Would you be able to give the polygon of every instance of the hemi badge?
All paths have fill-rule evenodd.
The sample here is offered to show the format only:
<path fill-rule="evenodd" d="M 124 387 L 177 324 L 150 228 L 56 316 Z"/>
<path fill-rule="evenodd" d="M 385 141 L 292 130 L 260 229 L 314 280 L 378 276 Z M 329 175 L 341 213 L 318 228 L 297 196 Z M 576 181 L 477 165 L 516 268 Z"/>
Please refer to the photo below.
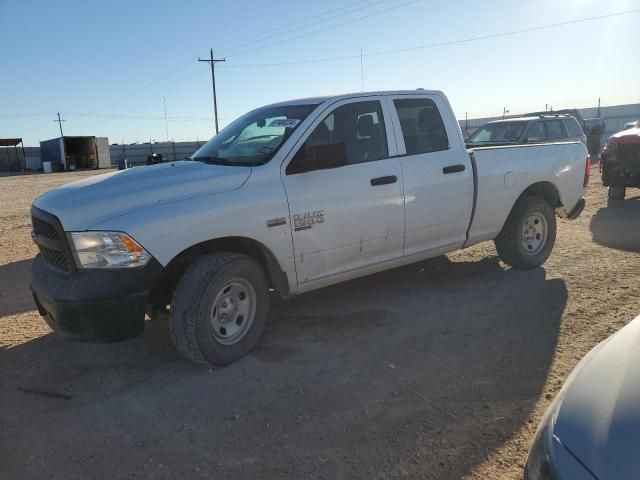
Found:
<path fill-rule="evenodd" d="M 285 217 L 278 217 L 280 218 L 276 218 L 267 220 L 267 227 L 272 228 L 270 227 L 275 227 L 279 226 L 284 225 L 286 224 L 286 220 Z"/>

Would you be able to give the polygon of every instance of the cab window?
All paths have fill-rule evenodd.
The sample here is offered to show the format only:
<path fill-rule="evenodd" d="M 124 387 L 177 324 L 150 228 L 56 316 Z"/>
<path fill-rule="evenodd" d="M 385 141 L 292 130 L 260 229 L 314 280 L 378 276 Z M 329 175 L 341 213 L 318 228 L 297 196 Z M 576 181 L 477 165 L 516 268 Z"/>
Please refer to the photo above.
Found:
<path fill-rule="evenodd" d="M 565 123 L 569 132 L 570 135 L 575 138 L 580 138 L 584 135 L 581 128 L 577 121 L 574 117 L 569 117 L 565 119 Z"/>
<path fill-rule="evenodd" d="M 549 120 L 545 122 L 545 127 L 547 140 L 550 141 L 560 140 L 566 138 L 566 133 L 562 124 L 561 120 Z"/>
<path fill-rule="evenodd" d="M 355 164 L 383 159 L 388 157 L 388 149 L 386 133 L 381 105 L 379 101 L 365 101 L 345 104 L 337 108 L 327 115 L 316 127 L 296 154 L 287 168 L 286 173 L 291 174 Z"/>
<path fill-rule="evenodd" d="M 412 155 L 446 150 L 450 147 L 445 127 L 441 116 L 433 100 L 425 98 L 419 99 L 395 99 L 394 103 L 399 119 L 404 140 L 407 155 Z"/>

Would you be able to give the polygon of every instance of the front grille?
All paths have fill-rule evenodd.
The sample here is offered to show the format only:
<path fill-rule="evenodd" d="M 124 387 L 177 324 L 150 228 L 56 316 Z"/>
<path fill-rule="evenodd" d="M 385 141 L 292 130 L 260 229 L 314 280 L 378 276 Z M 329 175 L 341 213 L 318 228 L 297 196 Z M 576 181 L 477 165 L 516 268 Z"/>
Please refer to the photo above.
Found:
<path fill-rule="evenodd" d="M 62 252 L 39 245 L 39 249 L 42 256 L 45 261 L 54 267 L 66 272 L 70 271 L 69 264 L 68 264 L 66 255 Z"/>
<path fill-rule="evenodd" d="M 74 264 L 73 259 L 67 242 L 65 233 L 57 217 L 34 207 L 32 207 L 33 238 L 45 262 L 55 268 L 65 272 L 72 272 Z"/>
<path fill-rule="evenodd" d="M 35 235 L 41 235 L 46 238 L 54 240 L 58 240 L 58 235 L 54 226 L 47 222 L 37 217 L 32 216 L 32 223 Z"/>
<path fill-rule="evenodd" d="M 620 145 L 620 155 L 623 167 L 623 168 L 627 169 L 634 170 L 640 169 L 640 144 L 635 144 L 625 145 Z"/>

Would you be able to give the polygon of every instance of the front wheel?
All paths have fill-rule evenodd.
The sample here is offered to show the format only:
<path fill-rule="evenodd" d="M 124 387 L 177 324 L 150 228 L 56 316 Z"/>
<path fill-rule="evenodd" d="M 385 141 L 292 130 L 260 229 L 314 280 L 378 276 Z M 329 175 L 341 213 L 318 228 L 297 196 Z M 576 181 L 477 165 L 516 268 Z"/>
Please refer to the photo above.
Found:
<path fill-rule="evenodd" d="M 531 269 L 541 265 L 547 260 L 554 246 L 556 235 L 556 220 L 553 208 L 548 201 L 543 198 L 535 196 L 525 196 L 516 203 L 495 243 L 498 254 L 505 263 L 517 269 Z"/>
<path fill-rule="evenodd" d="M 234 253 L 222 252 L 207 255 L 196 261 L 181 278 L 173 294 L 169 324 L 172 340 L 179 352 L 188 359 L 198 364 L 217 366 L 227 365 L 241 358 L 255 346 L 265 326 L 268 309 L 268 284 L 264 271 L 258 262 L 248 256 Z"/>

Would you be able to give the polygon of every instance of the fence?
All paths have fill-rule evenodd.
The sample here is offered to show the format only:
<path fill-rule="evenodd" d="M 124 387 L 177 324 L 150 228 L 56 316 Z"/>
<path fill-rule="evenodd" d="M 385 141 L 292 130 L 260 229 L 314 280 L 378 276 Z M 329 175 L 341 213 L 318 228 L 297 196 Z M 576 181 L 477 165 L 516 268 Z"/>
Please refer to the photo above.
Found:
<path fill-rule="evenodd" d="M 155 142 L 157 143 L 110 145 L 110 153 L 111 163 L 114 167 L 126 159 L 133 163 L 140 163 L 145 161 L 148 156 L 155 153 L 160 154 L 167 160 L 180 160 L 190 156 L 206 142 L 200 141 L 194 142 Z"/>

